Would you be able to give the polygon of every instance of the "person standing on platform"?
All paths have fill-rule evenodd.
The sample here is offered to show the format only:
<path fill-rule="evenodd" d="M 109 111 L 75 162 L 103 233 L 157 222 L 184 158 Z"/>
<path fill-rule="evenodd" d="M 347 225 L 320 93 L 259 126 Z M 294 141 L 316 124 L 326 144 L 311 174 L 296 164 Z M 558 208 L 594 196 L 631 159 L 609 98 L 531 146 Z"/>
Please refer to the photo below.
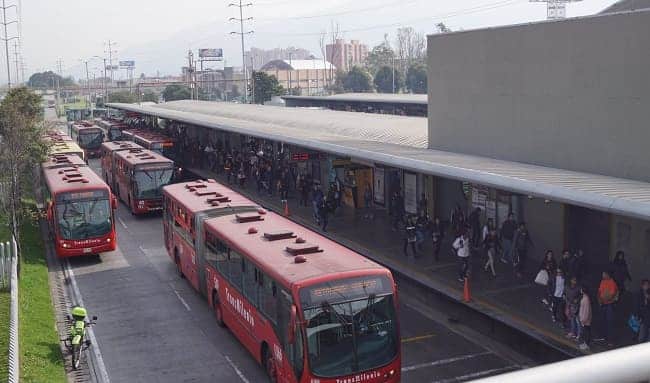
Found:
<path fill-rule="evenodd" d="M 513 213 L 509 213 L 506 221 L 502 225 L 500 231 L 501 242 L 503 247 L 503 252 L 501 260 L 504 263 L 512 263 L 513 259 L 512 254 L 512 245 L 516 229 L 516 224 Z"/>
<path fill-rule="evenodd" d="M 457 237 L 452 246 L 455 251 L 458 258 L 459 263 L 459 267 L 458 280 L 463 283 L 468 274 L 469 265 L 470 249 L 471 244 L 469 238 L 468 233 L 464 232 L 458 237 Z"/>

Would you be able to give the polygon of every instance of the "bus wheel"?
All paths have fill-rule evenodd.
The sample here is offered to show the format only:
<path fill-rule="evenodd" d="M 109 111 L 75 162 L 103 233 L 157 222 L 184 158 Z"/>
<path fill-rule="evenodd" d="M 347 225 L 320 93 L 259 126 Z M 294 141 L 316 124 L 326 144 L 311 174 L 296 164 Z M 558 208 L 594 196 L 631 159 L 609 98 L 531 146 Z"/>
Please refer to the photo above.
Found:
<path fill-rule="evenodd" d="M 266 373 L 269 379 L 269 382 L 273 383 L 277 383 L 277 373 L 274 361 L 272 356 L 269 352 L 268 347 L 265 343 L 263 347 L 262 357 Z"/>
<path fill-rule="evenodd" d="M 212 301 L 213 299 L 213 307 L 215 318 L 217 322 L 217 324 L 221 327 L 226 327 L 225 323 L 223 320 L 223 314 L 222 309 L 219 302 L 216 291 L 214 291 Z"/>

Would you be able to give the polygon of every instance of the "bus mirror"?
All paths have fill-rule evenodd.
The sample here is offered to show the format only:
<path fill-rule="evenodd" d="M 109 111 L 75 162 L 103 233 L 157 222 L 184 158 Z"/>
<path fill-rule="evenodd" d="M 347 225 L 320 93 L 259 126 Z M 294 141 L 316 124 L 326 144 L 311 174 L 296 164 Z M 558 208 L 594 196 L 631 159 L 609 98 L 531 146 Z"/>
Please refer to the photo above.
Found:
<path fill-rule="evenodd" d="M 297 316 L 297 310 L 295 305 L 292 305 L 291 308 L 290 316 L 290 320 L 288 326 L 288 343 L 292 345 L 295 341 L 296 324 Z"/>
<path fill-rule="evenodd" d="M 117 199 L 115 196 L 112 196 L 111 201 L 111 205 L 114 210 L 116 210 L 118 208 L 118 204 Z"/>

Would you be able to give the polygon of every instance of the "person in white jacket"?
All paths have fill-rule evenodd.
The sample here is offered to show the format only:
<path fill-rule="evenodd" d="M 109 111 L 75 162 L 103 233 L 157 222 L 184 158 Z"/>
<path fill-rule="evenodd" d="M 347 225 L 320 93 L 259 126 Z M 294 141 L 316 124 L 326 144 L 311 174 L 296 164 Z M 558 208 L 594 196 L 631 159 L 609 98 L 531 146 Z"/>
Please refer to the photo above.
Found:
<path fill-rule="evenodd" d="M 584 351 L 589 350 L 589 345 L 591 341 L 591 334 L 592 312 L 591 300 L 587 292 L 586 287 L 581 286 L 581 292 L 582 296 L 580 302 L 579 308 L 578 317 L 581 327 L 580 336 L 581 334 L 581 343 L 579 346 L 580 349 Z"/>
<path fill-rule="evenodd" d="M 464 232 L 458 237 L 457 237 L 452 246 L 455 251 L 457 256 L 459 260 L 459 276 L 458 280 L 461 282 L 464 282 L 467 275 L 469 265 L 470 249 L 470 243 L 468 234 Z"/>

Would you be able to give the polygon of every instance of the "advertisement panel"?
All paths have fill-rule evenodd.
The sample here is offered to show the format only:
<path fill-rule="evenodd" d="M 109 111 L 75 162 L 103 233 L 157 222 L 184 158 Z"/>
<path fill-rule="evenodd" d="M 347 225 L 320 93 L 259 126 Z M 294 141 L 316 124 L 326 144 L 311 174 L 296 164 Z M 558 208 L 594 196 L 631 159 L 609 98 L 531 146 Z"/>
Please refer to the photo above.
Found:
<path fill-rule="evenodd" d="M 199 49 L 199 58 L 205 61 L 221 61 L 223 58 L 223 50 L 220 48 L 209 49 L 207 48 L 202 48 L 204 49 Z"/>
<path fill-rule="evenodd" d="M 408 173 L 404 172 L 404 206 L 406 213 L 413 214 L 417 214 L 417 178 L 416 174 L 412 173 Z"/>
<path fill-rule="evenodd" d="M 385 186 L 385 180 L 384 182 L 385 177 L 384 168 L 374 168 L 374 180 L 373 184 L 374 202 L 383 205 L 385 202 L 384 192 Z"/>
<path fill-rule="evenodd" d="M 135 61 L 131 60 L 128 60 L 124 61 L 119 61 L 119 66 L 123 68 L 131 68 L 135 67 Z"/>

